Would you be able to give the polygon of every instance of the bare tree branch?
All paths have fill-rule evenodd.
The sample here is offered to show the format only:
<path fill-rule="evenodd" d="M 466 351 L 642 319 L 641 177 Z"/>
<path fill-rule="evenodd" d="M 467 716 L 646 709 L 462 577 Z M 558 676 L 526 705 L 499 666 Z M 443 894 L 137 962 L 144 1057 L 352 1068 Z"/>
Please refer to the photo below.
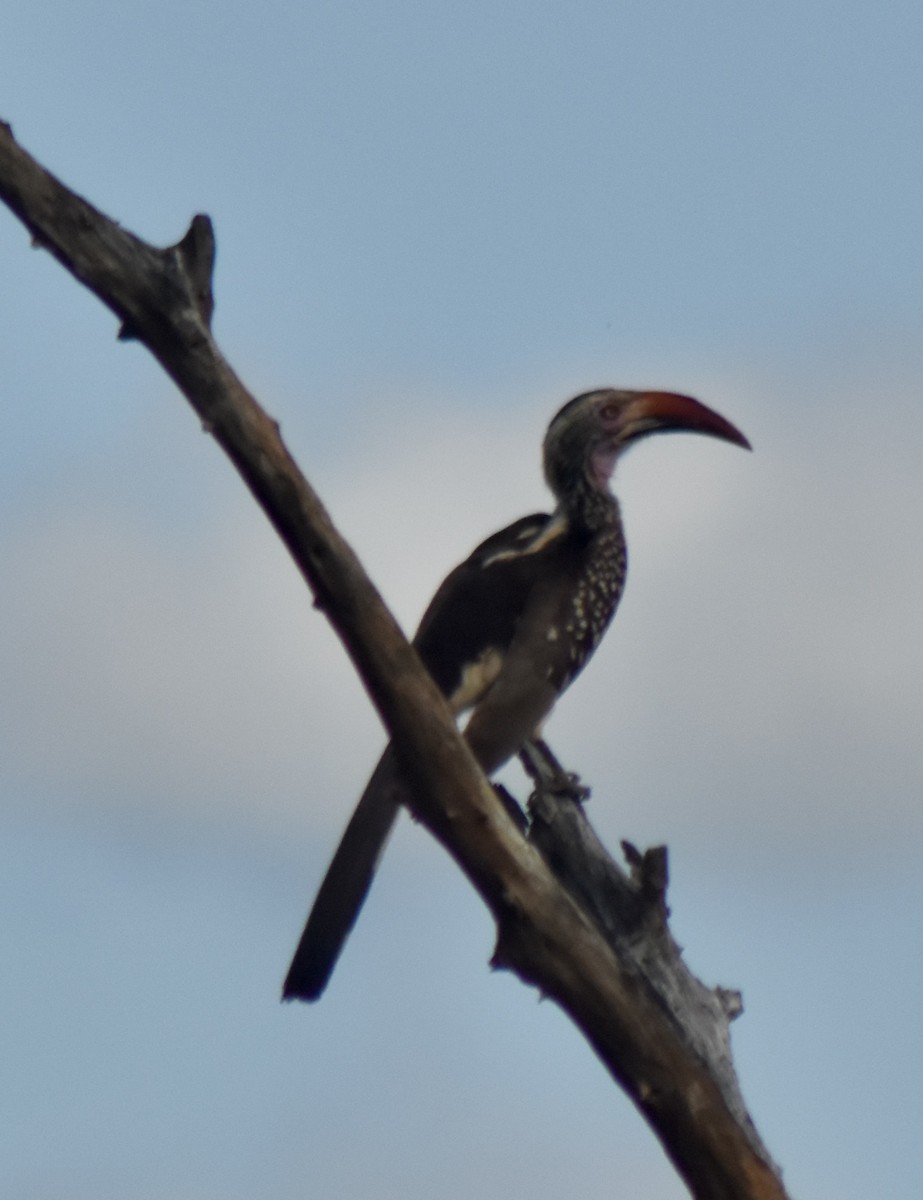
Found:
<path fill-rule="evenodd" d="M 735 1086 L 729 1091 L 708 1066 L 706 1039 L 689 1039 L 670 993 L 634 949 L 649 925 L 665 946 L 664 868 L 657 880 L 657 858 L 636 857 L 634 879 L 626 882 L 630 923 L 613 933 L 599 913 L 587 913 L 585 889 L 563 886 L 549 866 L 569 839 L 557 833 L 542 841 L 542 851 L 525 839 L 472 759 L 441 697 L 355 557 L 285 447 L 276 424 L 255 401 L 220 352 L 210 332 L 214 239 L 210 219 L 198 215 L 181 243 L 165 249 L 154 248 L 123 229 L 55 179 L 17 145 L 8 126 L 0 125 L 0 196 L 44 248 L 117 315 L 123 337 L 137 338 L 155 355 L 233 463 L 280 536 L 349 653 L 398 750 L 415 793 L 415 813 L 455 858 L 493 913 L 499 930 L 494 965 L 511 969 L 565 1009 L 651 1125 L 694 1196 L 704 1200 L 785 1200 L 784 1188 L 747 1115 Z M 717 1009 L 706 1017 L 726 1026 L 731 1004 L 697 984 Z M 559 819 L 543 800 L 541 787 L 534 808 L 549 829 Z"/>

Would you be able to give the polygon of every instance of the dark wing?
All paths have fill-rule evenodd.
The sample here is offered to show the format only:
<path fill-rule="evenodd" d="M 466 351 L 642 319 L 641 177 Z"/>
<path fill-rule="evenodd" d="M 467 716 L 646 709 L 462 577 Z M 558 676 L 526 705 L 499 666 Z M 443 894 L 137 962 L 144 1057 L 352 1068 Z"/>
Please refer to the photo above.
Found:
<path fill-rule="evenodd" d="M 428 670 L 445 695 L 450 698 L 460 686 L 465 669 L 478 661 L 489 650 L 504 651 L 510 644 L 534 583 L 539 563 L 527 551 L 547 531 L 552 520 L 548 515 L 539 513 L 521 519 L 486 539 L 446 577 L 427 608 L 414 639 L 414 645 Z"/>
<path fill-rule="evenodd" d="M 517 753 L 526 741 L 538 735 L 543 723 L 579 668 L 574 659 L 574 596 L 578 595 L 592 549 L 592 538 L 569 530 L 563 523 L 549 527 L 515 563 L 521 586 L 521 602 L 512 625 L 512 636 L 504 646 L 498 670 L 489 687 L 480 695 L 464 734 L 476 758 L 488 775 Z"/>
<path fill-rule="evenodd" d="M 574 593 L 585 570 L 593 538 L 572 531 L 563 517 L 538 515 L 519 521 L 481 544 L 446 580 L 427 611 L 414 642 L 424 662 L 457 713 L 473 706 L 474 712 L 466 728 L 466 739 L 488 775 L 519 750 L 525 740 L 533 736 L 574 674 L 572 618 Z"/>

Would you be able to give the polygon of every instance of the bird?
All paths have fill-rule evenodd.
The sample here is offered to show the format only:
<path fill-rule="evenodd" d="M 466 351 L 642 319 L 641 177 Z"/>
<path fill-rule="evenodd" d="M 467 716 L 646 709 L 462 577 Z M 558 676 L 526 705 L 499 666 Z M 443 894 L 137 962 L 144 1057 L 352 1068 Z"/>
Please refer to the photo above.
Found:
<path fill-rule="evenodd" d="M 426 609 L 412 644 L 457 719 L 470 712 L 463 734 L 482 770 L 489 776 L 535 741 L 556 702 L 590 659 L 616 611 L 626 579 L 627 553 L 619 504 L 610 487 L 616 463 L 630 446 L 653 434 L 679 430 L 703 434 L 751 449 L 748 439 L 724 417 L 692 397 L 672 392 L 597 388 L 572 398 L 553 416 L 543 440 L 543 475 L 555 501 L 553 512 L 527 515 L 487 538 L 446 577 Z M 283 1000 L 315 1001 L 323 992 L 366 897 L 394 821 L 408 794 L 394 748 L 389 744 L 375 768 L 334 855 L 306 923 L 283 986 Z"/>

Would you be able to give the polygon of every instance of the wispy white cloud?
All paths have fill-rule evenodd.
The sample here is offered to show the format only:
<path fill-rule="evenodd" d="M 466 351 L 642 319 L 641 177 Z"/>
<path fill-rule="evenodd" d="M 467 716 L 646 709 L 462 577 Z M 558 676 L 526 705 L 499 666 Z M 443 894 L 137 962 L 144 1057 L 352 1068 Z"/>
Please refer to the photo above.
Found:
<path fill-rule="evenodd" d="M 791 844 L 820 836 L 866 844 L 880 837 L 920 838 L 915 730 L 923 698 L 923 649 L 915 631 L 923 604 L 923 566 L 912 547 L 923 487 L 904 461 L 870 469 L 880 451 L 865 426 L 846 420 L 816 447 L 754 410 L 763 438 L 735 411 L 758 445 L 753 458 L 703 439 L 665 438 L 635 450 L 618 477 L 631 545 L 631 578 L 621 612 L 596 661 L 562 704 L 548 731 L 568 759 L 597 785 L 602 824 L 613 792 L 619 818 L 653 836 L 758 837 Z M 151 816 L 165 811 L 307 836 L 316 823 L 339 824 L 383 736 L 343 654 L 272 535 L 239 506 L 177 543 L 122 512 L 73 503 L 66 493 L 40 516 L 23 517 L 4 539 L 0 603 L 6 615 L 2 640 L 4 770 L 21 788 L 67 803 Z M 407 629 L 412 627 L 436 582 L 470 546 L 503 521 L 546 503 L 538 463 L 538 436 L 548 413 L 507 409 L 473 415 L 396 399 L 379 405 L 346 455 L 320 465 L 318 482 L 329 506 Z M 862 414 L 858 396 L 843 411 Z"/>

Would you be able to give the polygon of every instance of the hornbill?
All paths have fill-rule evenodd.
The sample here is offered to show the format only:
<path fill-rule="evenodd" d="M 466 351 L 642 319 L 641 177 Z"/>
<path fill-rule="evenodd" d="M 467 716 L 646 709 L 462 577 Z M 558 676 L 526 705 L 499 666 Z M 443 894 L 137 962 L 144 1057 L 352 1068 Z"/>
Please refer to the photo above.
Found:
<path fill-rule="evenodd" d="M 526 516 L 482 542 L 444 581 L 424 614 L 413 644 L 456 716 L 471 712 L 463 734 L 484 772 L 489 775 L 538 736 L 539 727 L 597 647 L 620 599 L 626 575 L 626 549 L 618 503 L 609 486 L 618 457 L 631 445 L 649 434 L 679 430 L 710 435 L 750 449 L 747 439 L 731 423 L 693 398 L 673 393 L 601 389 L 579 395 L 564 405 L 552 419 L 543 442 L 544 476 L 556 502 L 554 513 Z M 407 789 L 390 745 L 377 765 L 341 840 L 314 904 L 284 983 L 283 999 L 315 1000 L 321 995 L 368 891 L 381 853 Z"/>

